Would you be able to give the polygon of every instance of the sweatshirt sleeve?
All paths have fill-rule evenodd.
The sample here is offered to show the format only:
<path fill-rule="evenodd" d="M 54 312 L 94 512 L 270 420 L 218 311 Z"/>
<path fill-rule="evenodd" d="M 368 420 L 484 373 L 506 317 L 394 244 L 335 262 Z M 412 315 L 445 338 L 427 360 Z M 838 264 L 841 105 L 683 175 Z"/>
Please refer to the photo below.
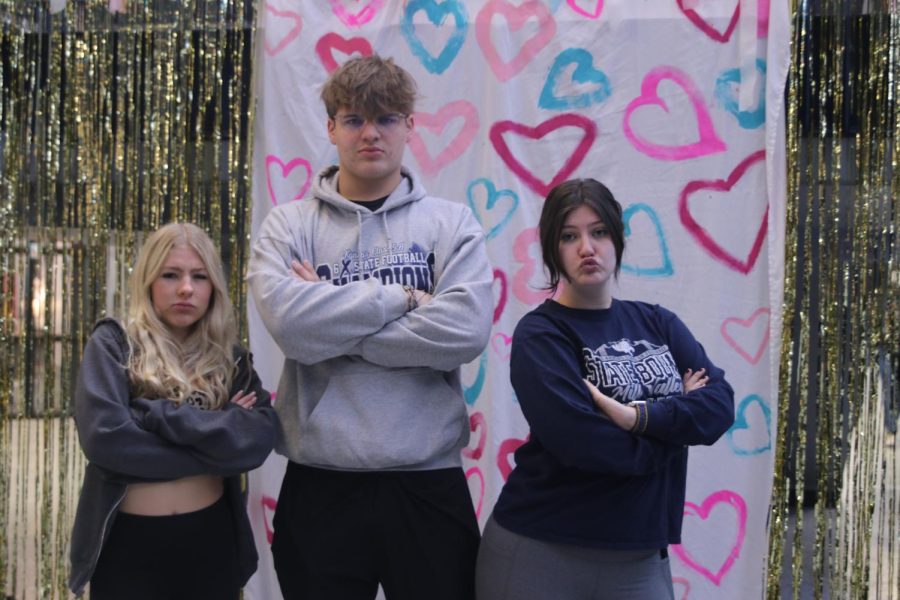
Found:
<path fill-rule="evenodd" d="M 493 298 L 492 293 L 493 274 L 488 259 L 482 229 L 468 210 L 464 210 L 453 236 L 447 261 L 435 286 L 433 297 L 430 302 L 385 325 L 382 329 L 364 338 L 351 353 L 360 355 L 367 361 L 387 367 L 426 367 L 447 372 L 478 357 L 487 343 L 491 327 Z"/>
<path fill-rule="evenodd" d="M 89 461 L 107 470 L 138 478 L 153 480 L 167 480 L 206 473 L 220 474 L 186 448 L 176 445 L 141 427 L 129 405 L 130 391 L 123 348 L 123 333 L 117 324 L 110 322 L 98 326 L 87 343 L 80 366 L 74 395 L 75 421 L 82 449 Z"/>
<path fill-rule="evenodd" d="M 585 384 L 577 354 L 568 339 L 554 327 L 534 319 L 526 323 L 527 315 L 514 334 L 510 367 L 510 375 L 515 392 L 534 439 L 566 467 L 619 476 L 645 475 L 662 468 L 669 459 L 683 452 L 682 448 L 645 437 L 636 436 L 619 428 L 595 407 Z"/>
<path fill-rule="evenodd" d="M 276 209 L 268 215 L 253 246 L 248 271 L 248 283 L 259 313 L 268 331 L 286 356 L 303 364 L 314 364 L 335 357 L 345 355 L 365 337 L 382 329 L 385 325 L 407 313 L 407 295 L 400 284 L 383 285 L 376 277 L 339 286 L 318 282 L 304 282 L 292 273 L 291 260 L 314 260 L 313 256 L 305 256 L 300 244 L 296 243 L 294 235 L 303 236 L 296 206 L 289 205 L 280 210 Z M 289 223 L 290 217 L 297 217 L 298 223 Z"/>
<path fill-rule="evenodd" d="M 180 446 L 187 446 L 207 464 L 212 465 L 220 472 L 235 474 L 251 470 L 262 464 L 273 448 L 276 433 L 277 419 L 268 394 L 263 388 L 259 379 L 247 360 L 243 360 L 244 366 L 236 379 L 240 381 L 250 379 L 246 390 L 255 392 L 257 397 L 255 405 L 248 410 L 229 401 L 221 410 L 203 410 L 187 404 L 178 404 L 166 399 L 136 398 L 131 404 L 143 412 L 142 425 L 162 438 Z"/>
<path fill-rule="evenodd" d="M 734 391 L 724 377 L 724 371 L 713 364 L 707 356 L 703 348 L 680 319 L 670 311 L 657 307 L 670 351 L 682 375 L 689 368 L 695 371 L 703 367 L 710 379 L 705 386 L 685 394 L 673 395 L 647 404 L 648 415 L 646 427 L 642 434 L 673 444 L 690 445 L 711 445 L 730 428 L 734 420 Z"/>

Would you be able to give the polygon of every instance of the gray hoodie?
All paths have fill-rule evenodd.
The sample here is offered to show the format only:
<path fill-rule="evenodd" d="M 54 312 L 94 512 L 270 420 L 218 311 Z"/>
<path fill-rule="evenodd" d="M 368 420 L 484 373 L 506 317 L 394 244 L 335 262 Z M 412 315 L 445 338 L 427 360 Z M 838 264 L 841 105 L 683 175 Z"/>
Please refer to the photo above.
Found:
<path fill-rule="evenodd" d="M 316 177 L 311 198 L 276 207 L 265 219 L 252 250 L 248 279 L 261 319 L 286 356 L 275 405 L 282 426 L 275 450 L 295 462 L 316 467 L 345 470 L 423 470 L 461 465 L 459 450 L 468 442 L 469 426 L 460 383 L 459 366 L 476 358 L 487 343 L 492 319 L 492 275 L 481 227 L 466 206 L 429 196 L 412 173 L 404 169 L 400 185 L 374 213 L 336 193 L 337 167 L 327 168 Z M 292 274 L 290 263 L 309 259 L 324 282 L 308 283 Z M 409 312 L 405 284 L 434 295 L 430 303 Z"/>

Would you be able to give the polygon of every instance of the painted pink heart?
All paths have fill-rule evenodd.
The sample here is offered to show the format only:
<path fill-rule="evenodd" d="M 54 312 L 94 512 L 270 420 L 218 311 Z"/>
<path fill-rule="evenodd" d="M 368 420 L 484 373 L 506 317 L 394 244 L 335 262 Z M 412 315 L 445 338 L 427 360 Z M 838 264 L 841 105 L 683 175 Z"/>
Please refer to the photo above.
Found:
<path fill-rule="evenodd" d="M 421 170 L 428 175 L 434 175 L 465 152 L 472 143 L 480 126 L 479 116 L 477 110 L 473 104 L 465 100 L 457 100 L 444 105 L 434 114 L 422 112 L 414 112 L 414 121 L 417 129 L 423 127 L 440 136 L 451 120 L 463 118 L 463 126 L 458 133 L 436 157 L 432 159 L 419 133 L 414 129 L 410 137 L 408 146 L 418 162 Z"/>
<path fill-rule="evenodd" d="M 270 15 L 267 15 L 266 30 L 264 42 L 264 46 L 266 53 L 270 56 L 274 56 L 281 52 L 285 47 L 298 37 L 302 29 L 303 22 L 300 14 L 289 10 L 281 10 L 277 9 L 267 2 L 264 6 Z M 276 33 L 282 33 L 281 37 L 275 44 L 270 43 L 270 38 L 278 34 Z M 283 33 L 287 27 L 287 32 Z"/>
<path fill-rule="evenodd" d="M 476 520 L 480 519 L 481 511 L 482 511 L 485 494 L 485 481 L 484 476 L 481 470 L 478 466 L 474 466 L 465 471 L 465 476 L 470 485 L 470 493 L 472 493 L 475 506 Z M 478 492 L 473 492 L 471 486 L 471 480 L 478 480 L 480 489 Z"/>
<path fill-rule="evenodd" d="M 507 120 L 496 122 L 491 126 L 489 138 L 496 151 L 512 172 L 534 191 L 543 197 L 555 186 L 568 178 L 583 161 L 597 136 L 597 126 L 591 119 L 577 113 L 565 113 L 549 119 L 532 128 L 523 124 Z M 574 127 L 583 130 L 583 136 L 576 147 L 563 165 L 550 181 L 546 183 L 540 180 L 514 156 L 503 135 L 510 132 L 532 139 L 537 140 L 563 127 Z"/>
<path fill-rule="evenodd" d="M 725 319 L 720 328 L 721 335 L 729 345 L 751 364 L 757 364 L 761 358 L 767 347 L 770 336 L 770 310 L 765 307 L 757 309 L 748 319 L 741 319 L 737 317 L 730 317 Z M 735 335 L 743 339 L 748 337 L 739 333 L 734 335 L 728 329 L 734 330 L 734 326 L 739 327 L 738 332 L 756 333 L 752 337 L 760 339 L 755 348 L 746 349 L 746 343 L 742 343 L 736 339 Z"/>
<path fill-rule="evenodd" d="M 357 54 L 361 56 L 373 56 L 373 50 L 368 40 L 363 37 L 359 37 L 345 38 L 333 31 L 322 36 L 316 44 L 315 50 L 321 62 L 329 74 L 333 73 L 337 69 L 339 65 L 334 56 L 334 50 L 337 50 L 343 54 L 348 55 Z"/>
<path fill-rule="evenodd" d="M 740 2 L 736 0 L 734 10 L 729 22 L 724 31 L 720 31 L 713 26 L 693 8 L 698 2 L 687 2 L 684 0 L 677 0 L 678 7 L 687 18 L 701 31 L 707 36 L 717 42 L 724 43 L 728 42 L 735 29 L 738 22 L 740 10 Z M 716 0 L 715 4 L 719 4 L 720 0 Z"/>
<path fill-rule="evenodd" d="M 289 201 L 302 199 L 310 187 L 312 180 L 312 169 L 310 163 L 301 157 L 294 158 L 285 164 L 281 159 L 274 155 L 267 155 L 265 161 L 268 193 L 272 204 L 276 206 Z M 290 173 L 299 167 L 306 173 L 302 183 L 297 185 L 294 177 L 289 179 Z M 279 167 L 273 176 L 273 166 Z M 286 194 L 284 190 L 285 186 L 289 188 Z M 289 199 L 284 197 L 294 193 Z M 276 193 L 277 186 L 280 193 Z"/>
<path fill-rule="evenodd" d="M 540 253 L 540 243 L 537 226 L 522 230 L 516 237 L 513 244 L 513 255 L 516 262 L 522 265 L 514 274 L 512 287 L 515 297 L 524 304 L 530 306 L 537 305 L 552 296 L 548 290 L 532 286 L 531 282 L 534 275 L 542 268 L 538 260 L 532 255 L 531 248 L 535 248 L 539 257 Z"/>
<path fill-rule="evenodd" d="M 505 360 L 509 359 L 512 339 L 511 337 L 501 332 L 498 332 L 493 335 L 491 339 L 491 346 L 493 350 L 500 358 Z"/>
<path fill-rule="evenodd" d="M 598 19 L 603 9 L 604 4 L 604 0 L 595 0 L 593 9 L 591 10 L 585 9 L 580 6 L 578 0 L 567 0 L 567 4 L 577 13 L 592 20 Z"/>
<path fill-rule="evenodd" d="M 707 521 L 713 509 L 722 506 L 730 508 L 734 511 L 736 519 L 736 533 L 733 541 L 729 540 L 730 544 L 727 555 L 718 567 L 703 564 L 684 548 L 684 544 L 675 544 L 671 546 L 673 551 L 687 567 L 699 573 L 718 586 L 730 570 L 739 556 L 746 535 L 747 510 L 746 503 L 740 495 L 729 490 L 721 490 L 711 494 L 699 506 L 689 501 L 685 502 L 684 518 L 689 519 L 698 518 L 703 521 Z M 708 523 L 709 536 L 718 536 L 721 528 L 717 523 Z"/>
<path fill-rule="evenodd" d="M 384 4 L 384 0 L 371 0 L 362 3 L 362 7 L 357 12 L 351 12 L 347 10 L 345 3 L 341 0 L 329 0 L 332 8 L 332 12 L 348 27 L 359 27 L 371 21 Z"/>
<path fill-rule="evenodd" d="M 505 308 L 508 297 L 508 281 L 505 272 L 498 268 L 493 269 L 493 281 L 500 284 L 499 294 L 494 308 L 493 319 L 493 323 L 497 323 Z"/>
<path fill-rule="evenodd" d="M 660 160 L 682 160 L 699 157 L 720 152 L 726 150 L 726 145 L 718 136 L 702 95 L 688 75 L 673 66 L 663 66 L 652 69 L 644 78 L 641 84 L 641 94 L 631 101 L 626 108 L 623 126 L 625 136 L 637 150 L 647 155 Z M 664 80 L 672 81 L 681 88 L 688 97 L 694 110 L 698 133 L 698 141 L 686 144 L 676 145 L 657 144 L 633 130 L 631 122 L 634 112 L 645 107 L 658 107 L 668 114 L 669 108 L 665 100 L 658 95 L 658 86 Z M 685 119 L 686 115 L 669 115 L 674 119 Z"/>
<path fill-rule="evenodd" d="M 478 440 L 475 448 L 466 447 L 461 450 L 463 456 L 472 460 L 479 460 L 483 454 L 487 438 L 487 427 L 483 413 L 479 412 L 475 412 L 470 415 L 469 420 L 469 426 L 472 433 L 478 432 Z"/>
<path fill-rule="evenodd" d="M 264 529 L 267 541 L 271 545 L 273 540 L 274 532 L 271 525 L 273 516 L 277 506 L 277 502 L 276 499 L 266 495 L 262 495 L 261 498 L 262 513 Z"/>
<path fill-rule="evenodd" d="M 552 40 L 556 33 L 556 23 L 547 7 L 538 0 L 529 0 L 516 7 L 505 0 L 489 0 L 477 15 L 475 21 L 475 29 L 476 39 L 490 67 L 500 81 L 507 81 L 524 69 L 545 46 Z M 492 19 L 495 15 L 502 15 L 506 20 L 510 30 L 514 32 L 520 30 L 530 18 L 535 18 L 538 22 L 538 31 L 524 43 L 513 59 L 508 62 L 503 61 L 491 39 Z"/>
<path fill-rule="evenodd" d="M 527 439 L 510 438 L 505 440 L 500 444 L 497 455 L 497 464 L 504 482 L 506 482 L 514 467 L 513 466 L 510 459 L 517 449 L 527 441 Z"/>
<path fill-rule="evenodd" d="M 688 600 L 689 595 L 691 588 L 690 582 L 687 578 L 681 577 L 673 577 L 672 579 L 674 591 L 677 593 L 677 588 L 680 587 L 683 589 L 682 593 L 678 596 L 679 600 Z"/>
<path fill-rule="evenodd" d="M 736 257 L 717 242 L 709 232 L 701 226 L 690 212 L 689 199 L 691 195 L 701 190 L 713 190 L 723 192 L 729 192 L 753 164 L 765 160 L 765 150 L 760 150 L 750 155 L 739 163 L 725 180 L 698 180 L 689 182 L 682 191 L 679 198 L 679 215 L 681 222 L 703 249 L 716 259 L 735 271 L 745 274 L 749 273 L 755 265 L 760 253 L 767 232 L 768 220 L 768 205 L 767 205 L 750 250 L 745 258 Z"/>
<path fill-rule="evenodd" d="M 757 38 L 764 38 L 768 37 L 770 8 L 770 0 L 759 0 L 758 7 L 758 17 Z"/>

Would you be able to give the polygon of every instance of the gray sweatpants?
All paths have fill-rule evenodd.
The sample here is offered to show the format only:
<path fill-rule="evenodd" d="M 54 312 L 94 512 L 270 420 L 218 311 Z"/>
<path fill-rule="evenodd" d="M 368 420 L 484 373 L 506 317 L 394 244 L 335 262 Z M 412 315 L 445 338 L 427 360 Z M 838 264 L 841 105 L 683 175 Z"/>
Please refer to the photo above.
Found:
<path fill-rule="evenodd" d="M 476 600 L 674 600 L 669 559 L 661 557 L 660 550 L 612 551 L 545 542 L 519 535 L 503 528 L 491 517 L 486 524 L 479 550 L 476 572 Z"/>

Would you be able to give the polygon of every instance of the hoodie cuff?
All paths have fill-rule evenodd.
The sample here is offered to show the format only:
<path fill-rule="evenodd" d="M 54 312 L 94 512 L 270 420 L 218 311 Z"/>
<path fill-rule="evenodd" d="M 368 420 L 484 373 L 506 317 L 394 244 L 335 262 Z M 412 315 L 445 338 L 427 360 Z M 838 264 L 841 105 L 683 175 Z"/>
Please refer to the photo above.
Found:
<path fill-rule="evenodd" d="M 384 322 L 389 323 L 401 317 L 406 314 L 408 305 L 408 296 L 402 285 L 398 284 L 393 284 L 383 285 L 378 283 L 381 288 L 382 302 L 384 309 Z"/>

